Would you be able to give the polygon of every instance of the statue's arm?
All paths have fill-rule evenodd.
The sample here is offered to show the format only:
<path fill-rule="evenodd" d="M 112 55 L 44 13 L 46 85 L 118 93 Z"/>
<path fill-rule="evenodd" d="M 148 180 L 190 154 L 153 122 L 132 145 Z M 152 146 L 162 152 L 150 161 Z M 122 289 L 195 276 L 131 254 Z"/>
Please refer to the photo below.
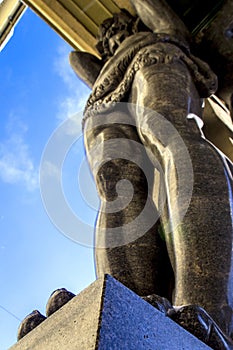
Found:
<path fill-rule="evenodd" d="M 95 56 L 87 52 L 72 51 L 69 56 L 70 65 L 81 80 L 82 80 L 91 88 L 92 88 L 102 68 L 103 64 L 101 60 L 100 60 Z"/>
<path fill-rule="evenodd" d="M 165 0 L 131 0 L 132 5 L 135 9 L 138 15 L 146 26 L 156 33 L 166 33 L 172 35 L 177 35 L 184 40 L 188 42 L 190 41 L 190 35 L 188 30 L 180 18 L 175 13 L 170 7 Z"/>

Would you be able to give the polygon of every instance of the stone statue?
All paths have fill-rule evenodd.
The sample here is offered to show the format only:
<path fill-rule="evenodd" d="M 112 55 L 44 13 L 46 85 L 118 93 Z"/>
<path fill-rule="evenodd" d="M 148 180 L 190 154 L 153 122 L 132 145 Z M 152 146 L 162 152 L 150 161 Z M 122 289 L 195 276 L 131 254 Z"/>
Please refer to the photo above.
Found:
<path fill-rule="evenodd" d="M 88 53 L 74 52 L 70 55 L 71 64 L 77 73 L 93 90 L 85 109 L 83 126 L 86 151 L 101 200 L 101 205 L 96 224 L 96 263 L 97 275 L 110 274 L 214 349 L 233 349 L 233 319 L 232 234 L 232 178 L 227 168 L 229 164 L 213 145 L 204 138 L 201 129 L 204 99 L 217 91 L 217 78 L 207 63 L 192 54 L 190 34 L 183 23 L 163 0 L 133 0 L 133 5 L 137 14 L 135 17 L 124 10 L 105 21 L 100 28 L 100 36 L 97 48 L 101 56 L 101 60 Z M 74 296 L 62 289 L 51 296 L 47 306 L 47 317 Z M 18 340 L 45 319 L 37 310 L 22 322 L 19 331 Z"/>
<path fill-rule="evenodd" d="M 215 148 L 203 138 L 200 129 L 203 99 L 217 91 L 217 78 L 208 65 L 190 52 L 191 42 L 189 33 L 182 21 L 176 16 L 164 0 L 132 1 L 138 17 L 132 16 L 124 10 L 102 24 L 97 47 L 102 57 L 101 61 L 87 53 L 71 53 L 71 62 L 80 77 L 93 87 L 84 115 L 84 137 L 87 154 L 101 200 L 101 205 L 96 225 L 96 263 L 97 275 L 110 274 L 157 307 L 163 308 L 167 314 L 214 349 L 233 349 L 233 344 L 230 338 L 233 334 L 232 309 L 233 305 L 232 252 L 232 184 L 223 159 Z M 128 180 L 135 190 L 129 204 L 118 211 L 111 211 L 111 205 L 117 198 L 117 183 L 124 179 Z M 181 144 L 177 141 L 181 136 L 193 169 L 192 192 L 189 204 L 185 195 L 182 202 L 182 191 L 187 184 L 190 163 L 185 160 Z M 126 153 L 135 155 L 133 159 L 124 159 L 119 150 L 119 157 L 108 158 L 109 144 L 115 139 L 112 148 L 117 146 L 117 139 L 121 142 Z M 163 189 L 166 199 L 163 209 L 158 209 L 155 188 L 159 180 Z M 172 125 L 179 135 L 175 142 L 166 129 L 160 129 L 161 123 L 159 116 L 163 117 L 163 126 Z M 144 216 L 133 233 L 129 229 L 129 224 L 135 220 L 144 209 Z M 160 163 L 160 181 L 154 168 L 155 159 Z M 118 199 L 123 202 L 129 194 L 125 189 Z M 122 227 L 117 237 L 112 233 L 118 226 Z M 160 216 L 145 232 L 148 222 Z M 135 234 L 136 239 L 127 241 L 127 237 Z M 98 144 L 98 155 L 92 151 Z M 96 157 L 101 161 L 98 168 Z"/>

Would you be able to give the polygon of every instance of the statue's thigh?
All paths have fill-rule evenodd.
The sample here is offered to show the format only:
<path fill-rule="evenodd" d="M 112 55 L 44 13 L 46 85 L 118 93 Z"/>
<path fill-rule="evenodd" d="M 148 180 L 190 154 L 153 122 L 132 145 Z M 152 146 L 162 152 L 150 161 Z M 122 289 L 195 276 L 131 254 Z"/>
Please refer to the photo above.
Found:
<path fill-rule="evenodd" d="M 134 125 L 115 123 L 110 124 L 98 125 L 90 119 L 88 119 L 84 131 L 84 138 L 85 146 L 90 167 L 94 176 L 100 196 L 102 196 L 106 199 L 111 200 L 116 196 L 116 184 L 121 180 L 129 180 L 137 190 L 143 192 L 146 185 L 146 177 L 143 170 L 148 159 L 146 153 L 138 135 L 136 127 Z M 131 187 L 129 186 L 129 192 L 131 192 Z"/>
<path fill-rule="evenodd" d="M 186 115 L 190 112 L 200 115 L 201 113 L 201 100 L 192 79 L 189 69 L 181 60 L 168 63 L 159 63 L 144 67 L 137 72 L 132 89 L 132 102 L 145 108 L 148 108 L 161 114 L 168 120 L 173 123 L 179 122 L 176 117 L 177 115 L 185 120 Z"/>

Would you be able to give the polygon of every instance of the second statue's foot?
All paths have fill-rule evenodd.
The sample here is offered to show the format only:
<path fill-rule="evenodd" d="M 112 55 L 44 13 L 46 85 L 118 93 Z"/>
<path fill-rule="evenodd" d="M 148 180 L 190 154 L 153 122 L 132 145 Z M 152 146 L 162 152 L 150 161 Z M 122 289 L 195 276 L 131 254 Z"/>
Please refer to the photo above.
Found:
<path fill-rule="evenodd" d="M 165 298 L 153 294 L 142 298 L 177 323 L 210 347 L 215 350 L 233 350 L 233 343 L 232 339 L 226 336 L 214 321 L 208 314 L 204 309 L 196 305 L 191 305 L 183 306 L 178 308 L 174 308 L 170 302 Z"/>
<path fill-rule="evenodd" d="M 208 314 L 204 309 L 196 305 L 188 305 L 179 308 L 172 312 L 168 314 L 173 320 L 188 331 L 194 335 L 199 339 L 215 350 L 233 350 L 233 343 L 232 339 L 226 336 L 214 321 Z"/>

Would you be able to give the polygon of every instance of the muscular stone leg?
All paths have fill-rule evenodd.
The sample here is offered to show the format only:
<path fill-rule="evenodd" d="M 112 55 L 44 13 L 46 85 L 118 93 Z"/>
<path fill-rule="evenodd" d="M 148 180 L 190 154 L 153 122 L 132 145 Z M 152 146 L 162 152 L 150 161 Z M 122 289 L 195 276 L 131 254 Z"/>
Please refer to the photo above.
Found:
<path fill-rule="evenodd" d="M 151 199 L 150 186 L 150 177 L 154 170 L 151 165 L 137 134 L 136 128 L 131 125 L 118 124 L 104 125 L 97 127 L 92 126 L 94 118 L 87 120 L 84 132 L 85 138 L 85 144 L 91 168 L 94 173 L 101 204 L 96 225 L 96 267 L 98 277 L 106 273 L 110 274 L 140 295 L 147 295 L 155 293 L 170 298 L 172 272 L 165 245 L 158 233 L 157 211 Z M 95 157 L 92 151 L 99 144 L 98 154 L 103 162 L 95 173 L 94 167 Z M 113 146 L 119 156 L 115 159 L 110 159 L 114 156 L 108 154 L 109 141 L 114 141 Z M 131 182 L 121 194 L 118 186 L 123 178 Z M 143 210 L 145 210 L 141 219 L 136 226 L 131 226 Z M 117 199 L 119 207 L 111 209 L 111 204 Z M 119 228 L 116 234 L 113 228 Z M 130 202 L 125 206 L 120 206 L 124 203 Z M 147 230 L 147 224 L 152 223 Z M 133 195 L 131 200 L 132 189 L 133 185 Z M 147 174 L 143 173 L 146 168 Z M 124 155 L 120 156 L 122 150 Z M 139 145 L 139 150 L 135 144 Z"/>
<path fill-rule="evenodd" d="M 147 67 L 138 72 L 134 85 L 134 98 L 137 104 L 148 107 L 158 112 L 175 126 L 183 140 L 189 153 L 192 163 L 194 177 L 192 198 L 185 216 L 179 224 L 173 222 L 178 217 L 187 198 L 177 202 L 179 207 L 175 206 L 180 193 L 182 182 L 179 184 L 176 164 L 180 163 L 179 173 L 184 172 L 184 178 L 189 176 L 184 164 L 183 170 L 180 148 L 173 146 L 171 140 L 167 139 L 167 144 L 162 144 L 153 128 L 149 134 L 150 122 L 150 117 L 139 111 L 141 141 L 153 152 L 154 156 L 159 157 L 162 161 L 167 187 L 167 206 L 162 215 L 168 249 L 175 275 L 175 288 L 172 302 L 176 305 L 198 304 L 205 309 L 228 335 L 232 332 L 232 306 L 233 302 L 232 291 L 232 229 L 231 192 L 230 183 L 221 159 L 217 153 L 205 140 L 201 139 L 199 131 L 194 120 L 187 120 L 186 116 L 189 111 L 200 115 L 199 99 L 188 70 L 182 63 L 174 62 L 169 64 L 159 64 Z M 149 90 L 151 94 L 143 94 L 137 87 L 138 82 L 144 82 L 145 91 Z M 172 225 L 167 225 L 169 220 Z"/>

